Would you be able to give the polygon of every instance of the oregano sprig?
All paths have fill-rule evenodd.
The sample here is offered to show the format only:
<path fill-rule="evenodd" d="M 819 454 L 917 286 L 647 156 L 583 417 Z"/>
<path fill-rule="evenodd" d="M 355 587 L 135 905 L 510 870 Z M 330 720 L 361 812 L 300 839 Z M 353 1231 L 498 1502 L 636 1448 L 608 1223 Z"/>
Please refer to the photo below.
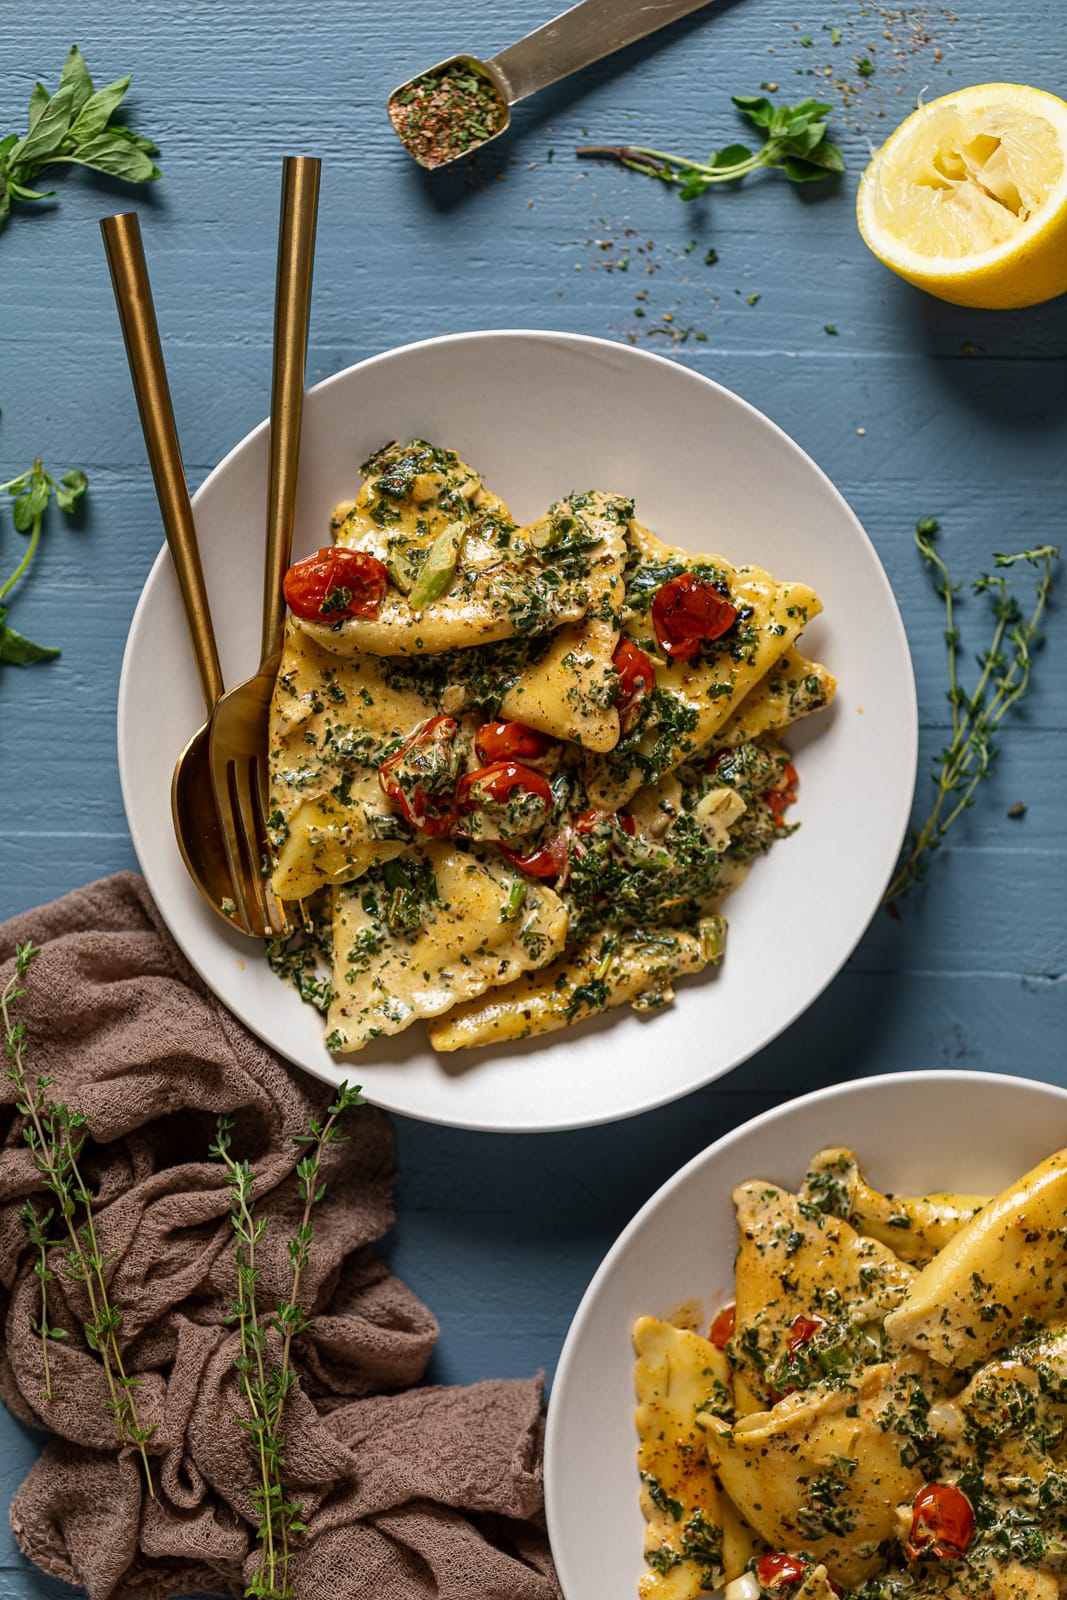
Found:
<path fill-rule="evenodd" d="M 995 572 L 981 574 L 971 586 L 974 594 L 990 598 L 994 622 L 991 644 L 975 657 L 980 674 L 972 691 L 965 690 L 960 680 L 961 630 L 955 605 L 963 585 L 953 582 L 935 541 L 940 526 L 935 518 L 919 520 L 914 536 L 921 558 L 933 574 L 935 589 L 944 603 L 952 740 L 937 756 L 931 776 L 936 787 L 935 801 L 922 825 L 912 829 L 883 901 L 892 914 L 899 915 L 898 902 L 927 875 L 929 860 L 961 813 L 973 806 L 978 785 L 993 772 L 997 750 L 992 738 L 1003 719 L 1024 697 L 1029 687 L 1035 651 L 1041 642 L 1040 624 L 1053 588 L 1053 567 L 1059 556 L 1058 547 L 1045 545 L 1013 554 L 994 554 Z M 1007 571 L 1024 563 L 1037 569 L 1035 591 L 1029 610 L 1025 611 L 1011 588 Z"/>
<path fill-rule="evenodd" d="M 828 137 L 826 120 L 833 107 L 808 98 L 792 106 L 776 105 L 764 96 L 733 96 L 733 105 L 767 136 L 763 145 L 755 151 L 741 144 L 731 144 L 710 153 L 706 160 L 695 160 L 651 148 L 628 145 L 579 147 L 576 156 L 608 159 L 677 187 L 684 202 L 696 199 L 714 185 L 736 181 L 761 168 L 780 170 L 793 183 L 817 182 L 845 169 L 841 151 Z"/>
<path fill-rule="evenodd" d="M 23 1135 L 37 1169 L 57 1206 L 40 1218 L 29 1201 L 19 1212 L 39 1257 L 34 1269 L 42 1285 L 42 1310 L 34 1328 L 43 1341 L 46 1398 L 54 1398 L 47 1354 L 48 1339 L 67 1337 L 65 1330 L 52 1329 L 47 1318 L 47 1283 L 54 1280 L 46 1255 L 56 1242 L 46 1238 L 47 1227 L 58 1208 L 58 1226 L 66 1232 L 66 1248 L 60 1270 L 65 1277 L 83 1286 L 89 1305 L 89 1316 L 82 1322 L 87 1343 L 100 1357 L 108 1387 L 112 1414 L 121 1442 L 139 1449 L 148 1493 L 154 1497 L 154 1485 L 145 1446 L 157 1429 L 140 1424 L 134 1393 L 140 1382 L 127 1374 L 118 1340 L 123 1313 L 111 1303 L 105 1273 L 113 1257 L 102 1253 L 92 1209 L 93 1196 L 79 1166 L 87 1132 L 85 1115 L 46 1097 L 52 1081 L 39 1075 L 31 1087 L 25 1064 L 27 1033 L 25 1020 L 14 1013 L 18 1002 L 25 994 L 24 979 L 38 951 L 30 941 L 15 947 L 15 971 L 0 993 L 0 1018 L 7 1061 L 5 1075 L 16 1090 L 16 1110 L 24 1119 Z"/>
<path fill-rule="evenodd" d="M 38 458 L 31 468 L 0 485 L 0 493 L 13 497 L 13 520 L 16 531 L 30 534 L 26 548 L 14 569 L 0 587 L 0 663 L 25 665 L 57 657 L 60 653 L 59 648 L 39 645 L 23 636 L 5 622 L 9 608 L 2 603 L 29 569 L 37 551 L 45 515 L 53 498 L 60 510 L 69 515 L 73 514 L 88 486 L 88 478 L 80 469 L 70 469 L 57 480 L 44 470 Z"/>
<path fill-rule="evenodd" d="M 80 165 L 136 184 L 159 179 L 162 174 L 151 158 L 159 153 L 156 144 L 112 120 L 131 83 L 129 74 L 96 91 L 81 52 L 73 45 L 65 61 L 57 90 L 51 95 L 42 83 L 36 83 L 29 100 L 26 134 L 13 133 L 0 140 L 0 230 L 6 221 L 15 202 L 32 202 L 53 198 L 56 191 L 38 191 L 31 186 L 44 168 L 62 164 Z"/>
<path fill-rule="evenodd" d="M 256 1251 L 266 1235 L 266 1221 L 254 1215 L 252 1194 L 256 1176 L 247 1161 L 236 1160 L 231 1151 L 233 1118 L 218 1117 L 216 1141 L 209 1150 L 226 1168 L 231 1195 L 231 1221 L 237 1241 L 237 1291 L 228 1320 L 240 1330 L 240 1351 L 235 1362 L 249 1415 L 237 1420 L 253 1441 L 256 1450 L 258 1483 L 252 1497 L 259 1521 L 256 1535 L 261 1547 L 260 1564 L 246 1593 L 260 1600 L 290 1600 L 293 1593 L 288 1576 L 292 1535 L 306 1530 L 301 1506 L 287 1497 L 283 1482 L 285 1439 L 283 1429 L 285 1402 L 298 1380 L 291 1363 L 292 1341 L 311 1326 L 311 1318 L 300 1302 L 301 1284 L 314 1236 L 312 1213 L 327 1191 L 321 1177 L 322 1157 L 328 1146 L 346 1141 L 338 1121 L 345 1111 L 365 1103 L 359 1088 L 342 1083 L 323 1123 L 313 1118 L 307 1134 L 296 1136 L 296 1143 L 310 1147 L 295 1167 L 303 1209 L 297 1229 L 287 1244 L 292 1275 L 290 1295 L 265 1316 L 260 1312 L 256 1293 L 260 1274 Z M 267 1333 L 271 1330 L 281 1337 L 281 1360 L 272 1363 Z"/>

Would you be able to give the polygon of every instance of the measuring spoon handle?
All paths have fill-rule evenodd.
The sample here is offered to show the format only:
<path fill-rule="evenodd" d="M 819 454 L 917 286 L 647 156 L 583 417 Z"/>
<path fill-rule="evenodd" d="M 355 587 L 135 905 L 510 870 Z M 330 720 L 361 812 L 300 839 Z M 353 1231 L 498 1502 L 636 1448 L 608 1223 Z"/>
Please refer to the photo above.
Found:
<path fill-rule="evenodd" d="M 137 214 L 127 213 L 101 219 L 101 228 L 142 427 L 164 529 L 177 576 L 205 703 L 209 712 L 223 693 L 223 680 L 211 620 L 188 487 L 181 455 Z"/>
<path fill-rule="evenodd" d="M 494 57 L 486 65 L 495 70 L 509 106 L 564 77 L 703 7 L 711 0 L 582 0 L 577 4 Z"/>

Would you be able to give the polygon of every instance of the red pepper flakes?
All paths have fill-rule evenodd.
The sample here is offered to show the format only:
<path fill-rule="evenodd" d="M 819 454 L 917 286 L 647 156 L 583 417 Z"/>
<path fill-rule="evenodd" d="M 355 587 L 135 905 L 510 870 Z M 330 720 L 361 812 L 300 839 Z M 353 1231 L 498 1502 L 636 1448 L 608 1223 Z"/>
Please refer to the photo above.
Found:
<path fill-rule="evenodd" d="M 396 133 L 414 159 L 425 168 L 433 169 L 452 161 L 494 136 L 507 124 L 508 108 L 491 79 L 466 60 L 448 62 L 391 94 L 387 110 Z"/>

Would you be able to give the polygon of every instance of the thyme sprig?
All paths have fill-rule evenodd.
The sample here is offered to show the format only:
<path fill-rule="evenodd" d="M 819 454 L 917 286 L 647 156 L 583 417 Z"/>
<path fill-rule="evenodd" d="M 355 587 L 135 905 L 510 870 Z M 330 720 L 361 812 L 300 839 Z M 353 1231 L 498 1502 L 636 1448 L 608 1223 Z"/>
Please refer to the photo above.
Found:
<path fill-rule="evenodd" d="M 576 156 L 611 159 L 630 169 L 679 187 L 682 201 L 694 200 L 714 185 L 736 181 L 761 168 L 778 169 L 792 182 L 803 183 L 825 179 L 832 173 L 845 171 L 841 150 L 828 138 L 826 119 L 833 106 L 807 98 L 792 106 L 777 106 L 763 96 L 733 96 L 733 105 L 767 135 L 765 142 L 756 152 L 741 144 L 732 144 L 712 152 L 705 161 L 695 160 L 651 148 L 628 145 L 579 147 Z"/>
<path fill-rule="evenodd" d="M 100 1357 L 108 1387 L 111 1410 L 121 1442 L 138 1449 L 149 1494 L 154 1497 L 154 1485 L 145 1447 L 157 1429 L 140 1424 L 134 1393 L 140 1382 L 126 1372 L 118 1338 L 123 1314 L 110 1300 L 105 1274 L 114 1254 L 103 1255 L 92 1209 L 93 1196 L 79 1164 L 88 1131 L 84 1114 L 46 1098 L 52 1081 L 40 1075 L 30 1086 L 25 1063 L 27 1032 L 25 1020 L 16 1016 L 15 1008 L 26 992 L 23 980 L 39 950 L 30 941 L 16 947 L 14 973 L 0 993 L 0 1011 L 7 1062 L 4 1075 L 17 1091 L 16 1110 L 25 1119 L 23 1133 L 36 1167 L 56 1205 L 41 1218 L 29 1201 L 20 1212 L 39 1257 L 34 1269 L 42 1284 L 41 1318 L 32 1325 L 42 1339 L 46 1398 L 54 1398 L 47 1349 L 49 1339 L 67 1337 L 66 1332 L 49 1326 L 47 1307 L 47 1284 L 55 1278 L 48 1266 L 48 1251 L 57 1242 L 47 1239 L 47 1230 L 58 1208 L 58 1227 L 65 1231 L 65 1250 L 59 1270 L 64 1277 L 83 1286 L 90 1310 L 83 1324 L 87 1345 Z"/>
<path fill-rule="evenodd" d="M 297 1136 L 296 1143 L 310 1147 L 295 1167 L 303 1210 L 297 1229 L 287 1243 L 292 1276 L 290 1294 L 265 1316 L 258 1306 L 257 1287 L 261 1271 L 256 1253 L 266 1234 L 266 1220 L 254 1214 L 253 1193 L 256 1176 L 247 1160 L 238 1160 L 232 1153 L 233 1118 L 220 1115 L 211 1152 L 225 1166 L 231 1194 L 231 1221 L 237 1241 L 237 1291 L 228 1321 L 240 1330 L 240 1352 L 234 1363 L 249 1415 L 238 1421 L 253 1441 L 257 1459 L 258 1484 L 252 1496 L 259 1522 L 256 1535 L 261 1547 L 260 1563 L 246 1593 L 260 1600 L 289 1600 L 293 1593 L 288 1574 L 292 1535 L 306 1530 L 301 1506 L 286 1496 L 283 1480 L 285 1440 L 283 1426 L 286 1399 L 299 1380 L 291 1365 L 292 1341 L 311 1326 L 311 1318 L 300 1302 L 301 1285 L 314 1236 L 311 1213 L 327 1191 L 321 1179 L 322 1157 L 328 1146 L 347 1140 L 337 1124 L 344 1112 L 365 1102 L 359 1090 L 342 1083 L 323 1123 L 312 1118 L 307 1134 Z M 272 1362 L 268 1334 L 272 1331 L 281 1338 L 281 1360 Z"/>
<path fill-rule="evenodd" d="M 921 557 L 934 576 L 935 590 L 944 602 L 952 740 L 938 755 L 931 776 L 938 792 L 925 822 L 911 832 L 883 901 L 893 915 L 899 915 L 898 902 L 926 876 L 929 860 L 959 816 L 974 804 L 977 786 L 993 772 L 997 750 L 992 738 L 1006 715 L 1023 699 L 1029 687 L 1035 651 L 1041 642 L 1040 624 L 1053 588 L 1053 567 L 1059 556 L 1058 548 L 1048 544 L 1013 554 L 995 553 L 995 573 L 982 573 L 971 587 L 976 595 L 989 595 L 994 621 L 992 643 L 975 657 L 981 673 L 973 690 L 968 692 L 960 682 L 959 663 L 962 640 L 955 604 L 963 585 L 954 583 L 934 541 L 940 527 L 935 518 L 918 521 L 914 537 Z M 1024 562 L 1038 570 L 1034 599 L 1027 615 L 1010 587 L 1005 571 Z"/>
<path fill-rule="evenodd" d="M 37 645 L 5 623 L 8 608 L 2 603 L 27 571 L 37 551 L 45 514 L 53 498 L 60 509 L 69 515 L 73 513 L 88 485 L 86 474 L 78 469 L 68 470 L 58 481 L 45 471 L 38 458 L 31 468 L 0 485 L 0 495 L 5 493 L 13 497 L 13 520 L 16 531 L 30 535 L 25 551 L 11 574 L 0 586 L 0 662 L 24 665 L 56 657 L 61 652 L 55 647 Z"/>

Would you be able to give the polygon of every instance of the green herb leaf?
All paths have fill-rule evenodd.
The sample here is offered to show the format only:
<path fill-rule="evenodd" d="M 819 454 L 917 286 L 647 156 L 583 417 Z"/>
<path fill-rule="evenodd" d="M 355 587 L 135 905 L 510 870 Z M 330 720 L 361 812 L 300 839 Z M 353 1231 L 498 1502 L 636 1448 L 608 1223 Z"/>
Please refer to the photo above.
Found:
<path fill-rule="evenodd" d="M 12 167 L 19 165 L 25 167 L 42 164 L 58 155 L 73 118 L 73 87 L 69 84 L 57 90 L 41 113 L 32 130 L 14 146 L 10 153 L 9 160 Z"/>
<path fill-rule="evenodd" d="M 109 130 L 94 137 L 79 145 L 76 152 L 66 159 L 73 163 L 84 166 L 136 183 L 158 180 L 162 175 L 149 156 L 139 149 L 126 136 Z"/>
<path fill-rule="evenodd" d="M 125 75 L 90 96 L 85 102 L 70 129 L 71 138 L 79 144 L 94 138 L 103 131 L 128 90 L 131 80 L 130 75 Z"/>
<path fill-rule="evenodd" d="M 627 146 L 579 147 L 577 156 L 607 158 L 679 188 L 680 198 L 686 202 L 704 194 L 710 185 L 736 181 L 761 167 L 778 169 L 792 182 L 805 183 L 825 179 L 830 173 L 845 171 L 841 151 L 827 137 L 826 119 L 833 109 L 829 104 L 807 98 L 792 106 L 776 106 L 766 96 L 734 95 L 732 104 L 754 125 L 765 130 L 768 140 L 755 154 L 742 144 L 730 144 L 712 152 L 705 161 L 694 161 L 649 147 Z"/>
<path fill-rule="evenodd" d="M 48 474 L 37 459 L 29 470 L 0 485 L 0 493 L 6 492 L 12 499 L 12 518 L 17 531 L 29 534 L 27 546 L 15 569 L 0 586 L 0 663 L 29 664 L 59 655 L 58 649 L 37 645 L 6 624 L 7 609 L 2 603 L 27 571 L 36 554 L 45 513 L 53 496 L 61 510 L 71 515 L 86 490 L 88 481 L 84 473 L 77 469 L 68 470 L 58 482 Z"/>
<path fill-rule="evenodd" d="M 59 86 L 69 84 L 72 92 L 72 101 L 75 117 L 94 93 L 94 86 L 82 54 L 76 45 L 72 45 L 63 66 Z M 47 97 L 47 92 L 39 83 L 36 88 Z"/>
<path fill-rule="evenodd" d="M 86 63 L 76 46 L 70 47 L 55 95 L 50 96 L 44 84 L 36 84 L 30 95 L 27 133 L 22 137 L 12 133 L 0 141 L 0 229 L 17 201 L 26 203 L 52 198 L 55 191 L 41 191 L 32 185 L 37 173 L 52 163 L 75 164 L 138 184 L 157 179 L 162 175 L 151 158 L 158 153 L 156 144 L 111 120 L 131 84 L 127 74 L 95 92 Z"/>
<path fill-rule="evenodd" d="M 22 635 L 3 621 L 6 610 L 0 607 L 0 663 L 23 665 L 31 664 L 60 656 L 59 648 L 38 645 Z"/>
<path fill-rule="evenodd" d="M 38 82 L 31 93 L 28 110 L 28 131 L 32 132 L 49 103 L 51 97 L 44 85 Z M 13 143 L 17 142 L 17 136 L 11 136 Z"/>

